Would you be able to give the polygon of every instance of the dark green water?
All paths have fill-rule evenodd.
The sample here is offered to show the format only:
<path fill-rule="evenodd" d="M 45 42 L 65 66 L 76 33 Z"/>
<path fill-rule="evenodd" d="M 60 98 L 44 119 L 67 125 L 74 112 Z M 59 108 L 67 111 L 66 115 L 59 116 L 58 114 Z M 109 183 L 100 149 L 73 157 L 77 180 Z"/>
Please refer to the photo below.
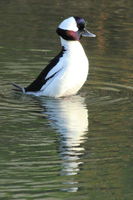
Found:
<path fill-rule="evenodd" d="M 133 65 L 132 56 L 133 52 L 132 37 L 132 19 L 133 17 L 131 0 L 126 1 L 122 0 L 114 1 L 93 1 L 64 1 L 22 0 L 1 0 L 0 3 L 0 200 L 7 200 L 82 200 L 133 200 L 132 156 L 133 110 Z M 97 38 L 83 39 L 82 43 L 89 58 L 90 62 L 90 74 L 86 83 L 78 95 L 64 99 L 38 98 L 17 94 L 12 91 L 11 83 L 14 82 L 24 86 L 31 82 L 46 65 L 60 50 L 59 40 L 55 32 L 57 26 L 61 20 L 72 15 L 82 16 L 88 21 L 88 29 L 97 35 Z"/>

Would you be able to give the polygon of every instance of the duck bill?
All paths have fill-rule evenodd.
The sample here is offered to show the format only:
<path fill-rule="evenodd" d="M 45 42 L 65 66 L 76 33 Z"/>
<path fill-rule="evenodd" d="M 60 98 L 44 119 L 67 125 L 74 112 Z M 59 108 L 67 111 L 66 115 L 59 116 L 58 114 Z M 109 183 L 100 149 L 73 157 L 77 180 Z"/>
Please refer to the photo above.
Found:
<path fill-rule="evenodd" d="M 82 34 L 83 37 L 96 37 L 96 35 L 92 33 L 85 29 L 83 33 Z"/>

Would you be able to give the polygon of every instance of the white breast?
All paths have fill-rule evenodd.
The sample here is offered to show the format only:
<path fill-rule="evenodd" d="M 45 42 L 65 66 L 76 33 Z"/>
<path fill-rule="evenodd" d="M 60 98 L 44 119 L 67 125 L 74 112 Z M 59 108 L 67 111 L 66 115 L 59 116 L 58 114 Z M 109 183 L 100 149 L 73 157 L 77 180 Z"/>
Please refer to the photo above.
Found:
<path fill-rule="evenodd" d="M 64 58 L 66 61 L 66 66 L 64 70 L 67 72 L 65 74 L 64 72 L 64 77 L 66 85 L 69 89 L 69 92 L 73 92 L 75 91 L 77 92 L 82 86 L 86 80 L 87 79 L 88 71 L 88 60 L 86 56 L 83 48 L 79 41 L 71 41 L 69 42 L 67 42 L 66 48 L 67 50 L 65 56 L 64 54 Z"/>

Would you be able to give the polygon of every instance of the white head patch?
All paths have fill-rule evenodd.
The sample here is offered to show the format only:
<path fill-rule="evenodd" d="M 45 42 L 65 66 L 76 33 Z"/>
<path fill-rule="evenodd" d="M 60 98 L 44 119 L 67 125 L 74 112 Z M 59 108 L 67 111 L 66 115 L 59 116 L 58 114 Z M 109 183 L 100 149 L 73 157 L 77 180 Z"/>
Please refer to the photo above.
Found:
<path fill-rule="evenodd" d="M 66 19 L 62 22 L 60 24 L 58 27 L 64 30 L 68 30 L 75 31 L 75 32 L 79 30 L 78 29 L 76 21 L 74 18 L 75 17 L 70 17 Z"/>

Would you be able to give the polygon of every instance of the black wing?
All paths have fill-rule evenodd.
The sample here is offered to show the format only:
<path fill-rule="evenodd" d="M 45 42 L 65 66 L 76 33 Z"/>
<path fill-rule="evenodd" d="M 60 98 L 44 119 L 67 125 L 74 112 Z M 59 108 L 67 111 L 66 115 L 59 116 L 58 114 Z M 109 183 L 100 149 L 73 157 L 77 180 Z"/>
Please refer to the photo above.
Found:
<path fill-rule="evenodd" d="M 33 81 L 30 85 L 25 88 L 25 92 L 35 92 L 39 91 L 44 84 L 58 72 L 58 71 L 56 72 L 46 79 L 46 77 L 49 72 L 58 62 L 63 55 L 63 54 L 65 50 L 63 46 L 62 49 L 60 53 L 53 59 L 50 61 L 50 62 L 43 70 L 36 79 L 36 80 Z"/>

